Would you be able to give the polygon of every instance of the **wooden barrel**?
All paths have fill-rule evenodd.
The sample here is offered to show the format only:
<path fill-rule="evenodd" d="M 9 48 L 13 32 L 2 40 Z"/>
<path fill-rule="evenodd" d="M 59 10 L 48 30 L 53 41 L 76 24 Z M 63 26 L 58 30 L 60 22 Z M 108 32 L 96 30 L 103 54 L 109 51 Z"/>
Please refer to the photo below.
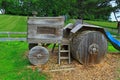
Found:
<path fill-rule="evenodd" d="M 36 46 L 32 48 L 29 52 L 28 56 L 29 60 L 31 63 L 31 64 L 35 65 L 39 65 L 44 64 L 49 60 L 49 54 L 48 50 L 44 47 L 40 46 Z"/>
<path fill-rule="evenodd" d="M 84 32 L 79 32 L 74 35 L 71 41 L 71 47 L 72 57 L 74 58 L 82 64 L 95 64 L 100 63 L 100 62 L 104 57 L 107 50 L 107 41 L 105 35 L 98 31 L 82 31 Z"/>

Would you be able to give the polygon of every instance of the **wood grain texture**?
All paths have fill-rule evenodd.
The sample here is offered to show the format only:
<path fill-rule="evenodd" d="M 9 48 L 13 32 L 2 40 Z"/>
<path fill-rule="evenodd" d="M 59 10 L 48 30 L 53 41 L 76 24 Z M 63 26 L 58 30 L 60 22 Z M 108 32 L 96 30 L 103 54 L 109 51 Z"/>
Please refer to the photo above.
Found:
<path fill-rule="evenodd" d="M 35 65 L 39 65 L 44 64 L 49 60 L 49 53 L 47 49 L 41 46 L 37 46 L 33 47 L 30 51 L 28 56 L 29 60 L 31 63 L 31 64 Z"/>
<path fill-rule="evenodd" d="M 105 37 L 101 32 L 97 31 L 84 31 L 82 32 L 78 32 L 77 35 L 76 33 L 72 39 L 71 43 L 71 47 L 72 57 L 79 61 L 81 63 L 86 65 L 87 64 L 95 64 L 100 62 L 104 57 L 107 50 L 107 41 Z"/>
<path fill-rule="evenodd" d="M 63 34 L 63 29 L 62 29 L 64 25 L 64 18 L 62 17 L 29 17 L 28 20 L 28 37 L 27 39 L 29 43 L 59 43 L 62 38 Z"/>

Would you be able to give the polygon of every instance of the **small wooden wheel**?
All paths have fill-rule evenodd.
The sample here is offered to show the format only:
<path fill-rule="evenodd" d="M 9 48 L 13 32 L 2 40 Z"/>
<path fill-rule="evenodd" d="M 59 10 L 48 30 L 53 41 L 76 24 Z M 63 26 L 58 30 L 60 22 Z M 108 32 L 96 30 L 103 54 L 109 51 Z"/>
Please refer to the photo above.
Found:
<path fill-rule="evenodd" d="M 28 57 L 30 62 L 30 63 L 34 65 L 38 65 L 45 64 L 49 59 L 49 54 L 48 50 L 44 47 L 40 46 L 36 46 L 34 47 L 30 50 Z"/>

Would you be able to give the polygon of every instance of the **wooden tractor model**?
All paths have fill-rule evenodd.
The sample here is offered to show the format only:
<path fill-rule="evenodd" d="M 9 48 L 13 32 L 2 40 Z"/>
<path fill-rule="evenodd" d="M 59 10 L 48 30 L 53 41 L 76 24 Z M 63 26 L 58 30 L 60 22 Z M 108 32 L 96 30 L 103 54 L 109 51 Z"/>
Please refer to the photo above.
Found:
<path fill-rule="evenodd" d="M 45 64 L 49 59 L 49 51 L 43 46 L 51 43 L 58 44 L 58 63 L 60 64 L 61 59 L 68 59 L 69 64 L 71 61 L 71 56 L 82 64 L 86 64 L 84 65 L 91 64 L 95 64 L 100 63 L 100 62 L 104 57 L 107 50 L 107 40 L 106 38 L 104 29 L 97 26 L 92 25 L 82 24 L 81 21 L 78 20 L 75 24 L 70 23 L 68 24 L 64 27 L 64 17 L 29 17 L 28 20 L 28 34 L 27 38 L 29 45 L 30 53 L 29 51 L 28 57 L 30 62 L 34 65 L 38 65 Z M 63 53 L 67 53 L 69 55 L 66 57 L 61 56 L 62 52 Z M 65 46 L 64 50 L 63 48 L 62 50 L 61 46 Z"/>

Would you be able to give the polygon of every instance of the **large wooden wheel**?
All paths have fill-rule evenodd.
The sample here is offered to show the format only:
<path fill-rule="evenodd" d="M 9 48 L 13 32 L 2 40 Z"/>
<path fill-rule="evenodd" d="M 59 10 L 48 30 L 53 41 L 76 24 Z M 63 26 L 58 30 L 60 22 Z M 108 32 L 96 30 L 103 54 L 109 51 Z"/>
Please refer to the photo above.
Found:
<path fill-rule="evenodd" d="M 33 47 L 30 51 L 28 55 L 29 61 L 32 62 L 30 63 L 34 65 L 38 65 L 45 64 L 49 59 L 49 54 L 48 50 L 44 47 L 40 46 L 36 46 L 34 47 Z"/>
<path fill-rule="evenodd" d="M 83 32 L 75 34 L 72 39 L 71 43 L 71 47 L 72 57 L 79 61 L 81 64 L 92 64 L 90 63 L 94 64 L 99 63 L 104 57 L 107 50 L 107 41 L 103 33 L 102 33 L 98 31 L 83 31 Z"/>

